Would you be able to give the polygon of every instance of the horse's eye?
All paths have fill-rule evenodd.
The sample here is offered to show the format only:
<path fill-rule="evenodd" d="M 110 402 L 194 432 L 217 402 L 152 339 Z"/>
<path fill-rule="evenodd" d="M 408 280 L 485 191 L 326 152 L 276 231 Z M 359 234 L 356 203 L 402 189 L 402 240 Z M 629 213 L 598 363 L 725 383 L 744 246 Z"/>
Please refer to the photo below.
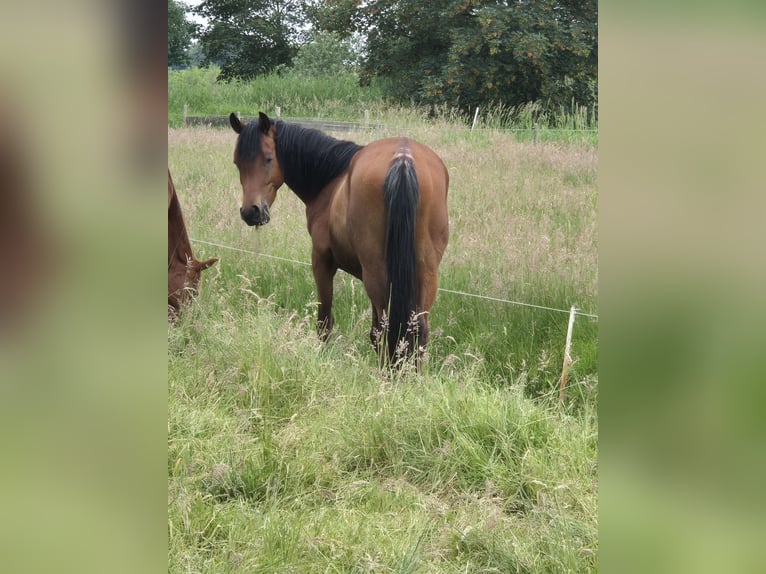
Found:
<path fill-rule="evenodd" d="M 266 157 L 265 159 L 265 163 L 268 164 L 272 163 L 273 159 L 273 157 Z"/>

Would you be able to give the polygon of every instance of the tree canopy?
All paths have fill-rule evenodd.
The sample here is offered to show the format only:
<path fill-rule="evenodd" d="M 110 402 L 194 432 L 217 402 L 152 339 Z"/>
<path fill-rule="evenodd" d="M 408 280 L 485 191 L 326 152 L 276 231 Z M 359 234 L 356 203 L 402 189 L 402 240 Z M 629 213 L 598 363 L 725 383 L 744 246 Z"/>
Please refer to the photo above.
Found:
<path fill-rule="evenodd" d="M 598 0 L 204 0 L 193 10 L 208 21 L 199 31 L 202 64 L 217 63 L 222 78 L 249 78 L 291 65 L 296 57 L 294 69 L 312 74 L 337 73 L 350 60 L 344 40 L 354 39 L 354 45 L 362 45 L 358 69 L 362 85 L 381 78 L 389 95 L 403 102 L 413 101 L 419 105 L 456 107 L 465 111 L 490 104 L 515 106 L 539 101 L 544 108 L 569 108 L 573 105 L 595 107 L 597 102 Z M 188 59 L 188 40 L 178 31 L 187 29 L 177 23 L 178 0 L 169 0 L 169 58 L 178 45 Z"/>
<path fill-rule="evenodd" d="M 361 72 L 363 80 L 378 77 L 389 79 L 392 94 L 400 99 L 412 99 L 421 104 L 470 107 L 491 102 L 516 105 L 538 100 L 549 106 L 594 105 L 597 97 L 597 0 L 427 0 L 375 0 L 368 2 L 353 0 L 326 0 L 313 7 L 310 13 L 318 27 L 345 35 L 358 34 L 366 39 L 366 52 Z"/>
<path fill-rule="evenodd" d="M 306 76 L 334 76 L 351 72 L 355 67 L 357 59 L 348 41 L 344 41 L 336 32 L 318 32 L 312 34 L 310 41 L 299 48 L 293 62 L 291 69 L 295 73 Z"/>
<path fill-rule="evenodd" d="M 182 66 L 188 64 L 190 60 L 188 52 L 195 30 L 195 25 L 186 19 L 186 7 L 177 0 L 168 0 L 168 66 Z"/>
<path fill-rule="evenodd" d="M 203 64 L 215 63 L 221 67 L 220 77 L 224 79 L 247 78 L 271 72 L 280 65 L 289 65 L 295 53 L 296 39 L 300 33 L 300 25 L 303 13 L 301 0 L 205 0 L 194 11 L 208 20 L 208 24 L 201 29 L 200 42 L 204 53 Z"/>

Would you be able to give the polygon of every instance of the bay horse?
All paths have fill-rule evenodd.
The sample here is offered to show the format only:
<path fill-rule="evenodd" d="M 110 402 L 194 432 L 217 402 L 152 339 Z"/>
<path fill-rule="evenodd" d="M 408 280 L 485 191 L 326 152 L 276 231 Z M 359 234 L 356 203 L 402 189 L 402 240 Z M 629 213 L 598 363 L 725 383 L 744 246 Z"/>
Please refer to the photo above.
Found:
<path fill-rule="evenodd" d="M 240 214 L 246 224 L 258 227 L 269 222 L 277 190 L 285 183 L 305 204 L 308 231 L 312 240 L 312 267 L 319 298 L 317 325 L 320 336 L 325 340 L 333 326 L 333 278 L 340 268 L 362 281 L 372 305 L 371 342 L 385 362 L 381 348 L 385 336 L 388 360 L 394 365 L 417 352 L 417 364 L 429 338 L 429 314 L 438 291 L 438 268 L 448 241 L 449 231 L 447 200 L 449 178 L 447 169 L 440 157 L 427 146 L 404 137 L 381 139 L 363 146 L 331 137 L 317 130 L 270 118 L 261 112 L 257 120 L 245 124 L 232 112 L 229 123 L 237 134 L 234 156 L 243 192 Z"/>
<path fill-rule="evenodd" d="M 175 187 L 169 169 L 168 172 L 168 319 L 174 321 L 183 304 L 187 303 L 192 295 L 198 291 L 201 278 L 201 272 L 214 264 L 219 259 L 213 258 L 203 261 L 197 260 L 192 250 Z"/>

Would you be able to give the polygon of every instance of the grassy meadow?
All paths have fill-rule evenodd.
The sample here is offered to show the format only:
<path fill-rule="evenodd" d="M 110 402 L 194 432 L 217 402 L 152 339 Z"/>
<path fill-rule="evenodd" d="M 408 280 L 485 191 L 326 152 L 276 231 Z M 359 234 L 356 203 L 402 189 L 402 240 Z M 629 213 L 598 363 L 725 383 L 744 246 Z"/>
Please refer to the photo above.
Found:
<path fill-rule="evenodd" d="M 279 191 L 269 225 L 255 231 L 239 220 L 240 185 L 232 157 L 235 135 L 230 129 L 168 127 L 169 162 L 191 237 L 231 248 L 192 242 L 199 259 L 217 255 L 221 260 L 204 275 L 201 294 L 168 332 L 168 510 L 169 572 L 589 572 L 598 570 L 597 510 L 598 350 L 596 319 L 576 317 L 567 403 L 559 407 L 557 399 L 568 314 L 441 291 L 431 314 L 432 337 L 422 372 L 381 373 L 369 342 L 370 308 L 361 283 L 340 271 L 335 280 L 335 328 L 329 342 L 321 344 L 315 333 L 316 292 L 310 267 L 310 246 L 303 206 L 286 186 Z M 335 136 L 363 143 L 387 135 L 406 135 L 430 145 L 442 156 L 450 172 L 450 240 L 440 269 L 441 288 L 567 310 L 572 305 L 597 315 L 596 147 L 587 143 L 521 141 L 510 131 L 485 129 L 472 132 L 447 120 L 417 121 L 410 114 L 408 123 Z M 258 111 L 243 107 L 237 110 L 247 117 Z"/>
<path fill-rule="evenodd" d="M 225 117 L 234 112 L 251 115 L 261 111 L 274 116 L 278 107 L 285 118 L 306 118 L 356 122 L 368 122 L 403 129 L 417 129 L 426 117 L 466 128 L 472 124 L 475 109 L 459 109 L 448 107 L 426 110 L 417 108 L 412 102 L 404 107 L 386 100 L 380 80 L 373 81 L 369 86 L 360 87 L 356 75 L 344 74 L 334 76 L 308 77 L 291 73 L 263 75 L 247 81 L 235 80 L 224 82 L 217 81 L 218 68 L 212 67 L 168 71 L 168 120 L 171 127 L 182 127 L 185 104 L 189 116 L 216 116 Z M 538 140 L 598 145 L 597 121 L 592 110 L 576 106 L 555 110 L 545 109 L 541 102 L 532 102 L 518 106 L 491 105 L 479 110 L 475 130 L 506 130 L 522 141 L 533 141 L 536 133 Z M 252 109 L 253 102 L 259 102 L 259 109 Z"/>

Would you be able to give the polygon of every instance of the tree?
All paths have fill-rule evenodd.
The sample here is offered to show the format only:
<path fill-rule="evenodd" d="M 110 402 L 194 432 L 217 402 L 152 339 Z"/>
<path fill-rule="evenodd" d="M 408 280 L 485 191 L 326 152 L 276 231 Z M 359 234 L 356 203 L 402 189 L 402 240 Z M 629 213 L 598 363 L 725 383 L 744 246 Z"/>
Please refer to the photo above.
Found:
<path fill-rule="evenodd" d="M 203 63 L 204 57 L 204 53 L 201 45 L 198 40 L 197 42 L 192 42 L 187 52 L 189 59 L 189 65 L 195 67 L 200 67 Z"/>
<path fill-rule="evenodd" d="M 187 7 L 178 0 L 168 0 L 168 66 L 186 66 L 189 62 L 188 50 L 193 36 L 195 32 L 195 25 L 186 19 Z"/>
<path fill-rule="evenodd" d="M 312 36 L 310 42 L 300 47 L 293 62 L 292 71 L 298 74 L 308 76 L 334 76 L 351 72 L 354 68 L 356 61 L 356 56 L 350 46 L 348 41 L 344 41 L 336 32 L 315 32 Z"/>
<path fill-rule="evenodd" d="M 354 0 L 329 0 L 313 8 L 311 14 L 318 27 L 345 35 L 357 33 L 366 37 L 366 55 L 361 71 L 362 81 L 377 77 L 387 78 L 391 95 L 403 100 L 412 99 L 421 104 L 457 106 L 465 110 L 490 103 L 500 103 L 512 106 L 540 100 L 546 107 L 595 104 L 597 75 L 597 0 L 380 0 L 363 4 Z"/>
<path fill-rule="evenodd" d="M 200 32 L 200 41 L 204 54 L 203 64 L 215 63 L 221 67 L 220 77 L 224 79 L 241 78 L 245 79 L 273 71 L 277 66 L 290 64 L 294 55 L 298 26 L 302 12 L 300 0 L 205 0 L 197 7 L 196 12 L 208 19 L 208 25 Z"/>

